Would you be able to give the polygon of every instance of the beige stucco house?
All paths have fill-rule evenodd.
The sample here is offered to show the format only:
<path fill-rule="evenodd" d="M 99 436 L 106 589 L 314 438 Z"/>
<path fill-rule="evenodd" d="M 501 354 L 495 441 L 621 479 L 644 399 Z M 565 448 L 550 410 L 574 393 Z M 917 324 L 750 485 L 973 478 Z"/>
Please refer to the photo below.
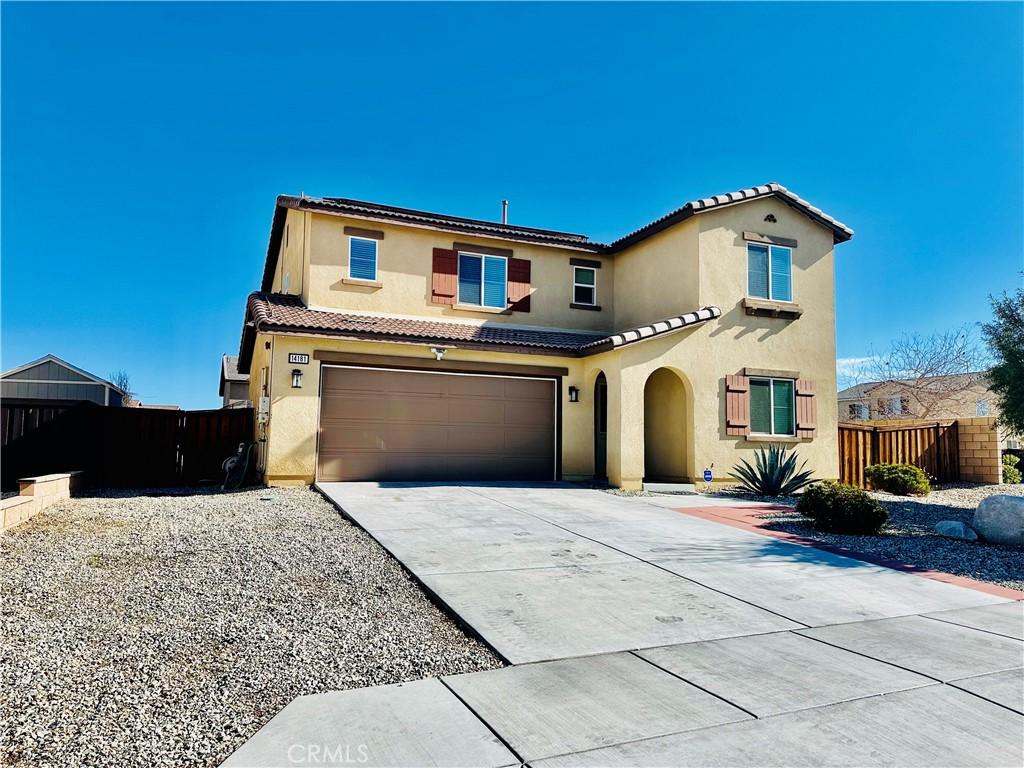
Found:
<path fill-rule="evenodd" d="M 984 371 L 960 374 L 922 377 L 915 379 L 866 382 L 843 389 L 837 395 L 839 421 L 949 420 L 983 417 L 999 417 L 998 401 L 989 387 L 989 381 Z M 1000 427 L 999 435 L 1001 448 L 1020 448 L 1020 438 Z"/>
<path fill-rule="evenodd" d="M 693 481 L 711 466 L 716 480 L 767 441 L 792 443 L 820 478 L 837 477 L 834 287 L 834 245 L 852 237 L 852 230 L 776 183 L 691 202 L 609 244 L 595 242 L 583 235 L 449 216 L 346 199 L 282 196 L 277 199 L 261 290 L 248 297 L 238 363 L 257 411 L 260 470 L 268 484 L 287 485 L 323 480 L 607 479 L 613 485 L 636 489 L 645 481 Z"/>

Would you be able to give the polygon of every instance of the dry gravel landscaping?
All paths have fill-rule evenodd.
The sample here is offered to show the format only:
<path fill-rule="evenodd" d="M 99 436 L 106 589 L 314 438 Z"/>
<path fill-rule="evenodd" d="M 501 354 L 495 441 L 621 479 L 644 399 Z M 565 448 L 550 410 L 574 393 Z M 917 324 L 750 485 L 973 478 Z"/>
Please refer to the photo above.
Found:
<path fill-rule="evenodd" d="M 879 535 L 842 535 L 819 532 L 812 527 L 809 519 L 794 513 L 764 515 L 772 521 L 765 527 L 797 534 L 833 545 L 901 562 L 924 569 L 934 570 L 994 583 L 1024 591 L 1024 551 L 1016 547 L 956 540 L 938 536 L 933 525 L 942 520 L 957 520 L 970 524 L 974 511 L 981 500 L 991 495 L 1024 495 L 1024 485 L 995 485 L 951 484 L 935 489 L 925 497 L 907 497 L 878 492 L 870 492 L 889 512 L 889 522 Z M 787 499 L 784 503 L 795 503 L 795 499 Z"/>
<path fill-rule="evenodd" d="M 297 695 L 500 667 L 500 661 L 434 606 L 394 559 L 312 490 L 258 489 L 229 494 L 191 490 L 113 493 L 63 502 L 0 537 L 0 764 L 20 766 L 215 766 Z"/>

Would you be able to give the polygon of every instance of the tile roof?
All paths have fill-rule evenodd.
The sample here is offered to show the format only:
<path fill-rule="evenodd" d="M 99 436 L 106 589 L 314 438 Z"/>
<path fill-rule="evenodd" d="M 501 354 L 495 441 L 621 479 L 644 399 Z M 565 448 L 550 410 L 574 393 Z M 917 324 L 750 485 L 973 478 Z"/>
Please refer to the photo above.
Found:
<path fill-rule="evenodd" d="M 778 197 L 792 207 L 833 231 L 835 242 L 842 242 L 851 238 L 854 233 L 852 229 L 809 203 L 778 183 L 772 182 L 767 184 L 688 202 L 679 208 L 640 228 L 614 241 L 606 247 L 612 252 L 618 251 L 697 214 L 716 208 L 770 196 Z"/>
<path fill-rule="evenodd" d="M 706 307 L 696 311 L 611 335 L 605 333 L 517 327 L 506 324 L 472 324 L 388 316 L 365 315 L 308 309 L 299 296 L 257 292 L 249 296 L 240 352 L 240 367 L 247 369 L 251 361 L 252 347 L 257 332 L 297 333 L 394 342 L 453 344 L 463 347 L 481 347 L 569 356 L 586 356 L 680 330 L 720 316 L 721 312 L 718 307 Z"/>

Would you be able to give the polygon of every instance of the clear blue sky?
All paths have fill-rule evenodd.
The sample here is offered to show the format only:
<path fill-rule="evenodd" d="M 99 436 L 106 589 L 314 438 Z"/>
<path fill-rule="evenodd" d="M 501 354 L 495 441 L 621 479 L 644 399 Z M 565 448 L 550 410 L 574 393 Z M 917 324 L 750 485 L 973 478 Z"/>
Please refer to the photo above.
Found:
<path fill-rule="evenodd" d="M 220 354 L 237 350 L 244 298 L 259 282 L 276 193 L 347 196 L 494 219 L 502 197 L 511 199 L 511 221 L 612 239 L 691 199 L 776 180 L 858 230 L 855 238 L 838 249 L 838 356 L 860 357 L 901 330 L 924 332 L 985 318 L 988 293 L 1019 285 L 1024 264 L 1022 7 L 1018 4 L 425 5 L 2 4 L 2 366 L 6 368 L 52 352 L 102 376 L 127 369 L 144 402 L 215 407 Z"/>

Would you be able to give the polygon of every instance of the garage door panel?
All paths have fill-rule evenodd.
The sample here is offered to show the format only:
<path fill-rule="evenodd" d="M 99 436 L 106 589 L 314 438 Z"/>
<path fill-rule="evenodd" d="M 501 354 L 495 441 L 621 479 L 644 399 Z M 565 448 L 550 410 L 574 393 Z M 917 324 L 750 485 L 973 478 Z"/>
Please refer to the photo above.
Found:
<path fill-rule="evenodd" d="M 393 480 L 552 479 L 554 470 L 554 381 L 478 375 L 455 375 L 324 366 L 323 373 L 318 468 L 320 480 Z"/>
<path fill-rule="evenodd" d="M 447 386 L 447 395 L 455 397 L 490 398 L 498 400 L 504 399 L 505 395 L 503 384 L 504 380 L 499 378 L 490 378 L 474 376 L 451 376 Z"/>
<path fill-rule="evenodd" d="M 531 400 L 550 405 L 552 401 L 552 382 L 529 379 L 522 379 L 507 378 L 498 380 L 502 386 L 502 392 L 501 396 L 505 399 Z"/>
<path fill-rule="evenodd" d="M 526 425 L 539 427 L 552 428 L 554 421 L 553 405 L 549 403 L 542 404 L 533 402 L 505 401 L 505 423 L 512 425 Z"/>

